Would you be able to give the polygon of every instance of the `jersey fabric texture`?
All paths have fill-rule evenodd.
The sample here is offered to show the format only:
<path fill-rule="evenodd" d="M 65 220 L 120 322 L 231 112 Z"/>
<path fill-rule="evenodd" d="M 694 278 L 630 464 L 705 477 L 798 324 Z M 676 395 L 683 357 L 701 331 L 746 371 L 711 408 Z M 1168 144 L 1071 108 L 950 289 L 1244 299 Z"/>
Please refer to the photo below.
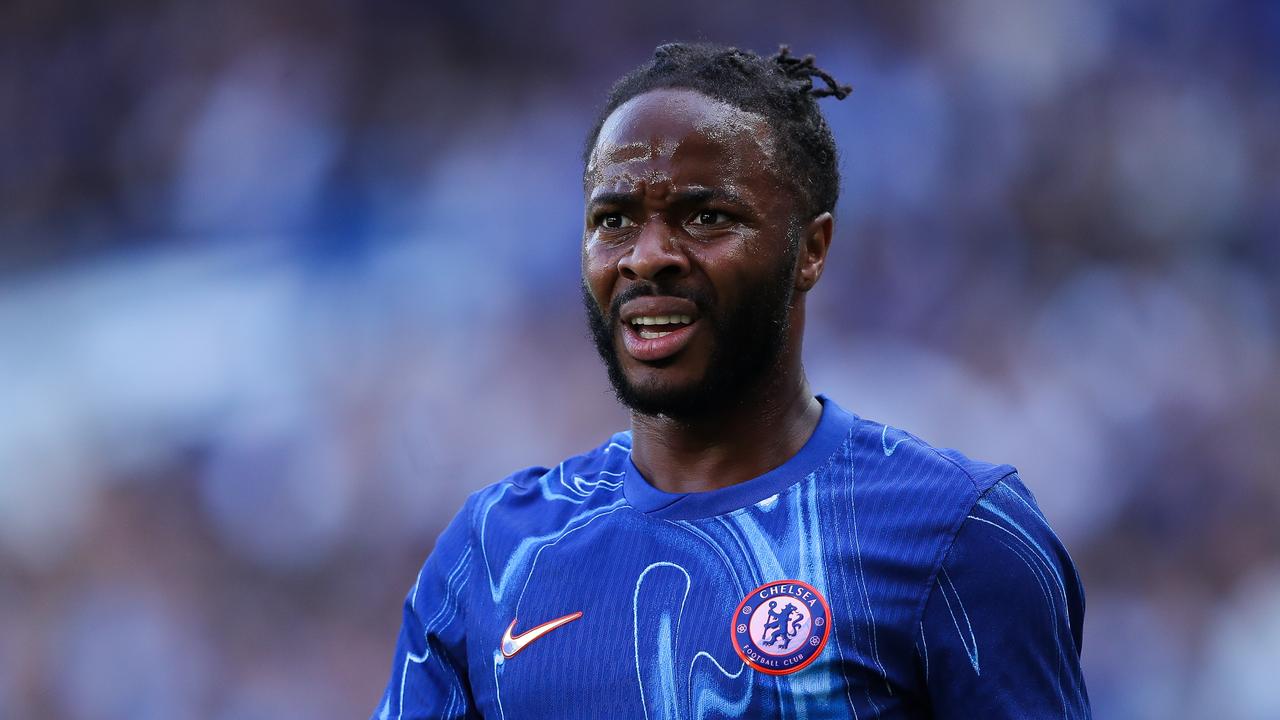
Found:
<path fill-rule="evenodd" d="M 391 678 L 374 718 L 663 718 L 1089 718 L 1090 710 L 1079 662 L 1084 598 L 1076 568 L 1012 466 L 975 462 L 952 450 L 937 450 L 906 432 L 859 418 L 823 396 L 819 426 L 797 455 L 773 471 L 719 491 L 676 495 L 652 488 L 630 460 L 631 434 L 617 433 L 600 447 L 550 468 L 527 469 L 472 495 L 439 539 L 407 597 Z"/>

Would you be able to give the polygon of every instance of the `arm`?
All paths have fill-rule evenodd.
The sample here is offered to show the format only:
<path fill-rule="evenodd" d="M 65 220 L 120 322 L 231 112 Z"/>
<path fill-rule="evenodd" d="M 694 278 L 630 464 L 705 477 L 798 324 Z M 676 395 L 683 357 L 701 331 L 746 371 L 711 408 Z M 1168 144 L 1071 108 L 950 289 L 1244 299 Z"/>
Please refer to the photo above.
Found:
<path fill-rule="evenodd" d="M 1007 476 L 984 494 L 969 512 L 940 568 L 924 609 L 916 645 L 935 718 L 1090 718 L 1090 709 L 1079 660 L 1084 606 L 1083 589 L 1071 559 L 1016 475 Z"/>
<path fill-rule="evenodd" d="M 373 720 L 407 720 L 411 718 L 478 718 L 468 681 L 465 628 L 465 594 L 472 563 L 468 523 L 468 505 L 454 519 L 442 534 L 423 567 L 404 604 L 403 621 L 393 660 L 390 680 Z"/>

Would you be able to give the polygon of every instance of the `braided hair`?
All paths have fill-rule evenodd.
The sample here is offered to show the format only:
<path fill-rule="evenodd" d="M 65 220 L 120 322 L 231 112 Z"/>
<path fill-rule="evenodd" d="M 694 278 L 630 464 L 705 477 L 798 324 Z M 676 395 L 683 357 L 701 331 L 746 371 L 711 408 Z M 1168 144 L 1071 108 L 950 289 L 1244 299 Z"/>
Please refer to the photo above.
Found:
<path fill-rule="evenodd" d="M 605 120 L 621 105 L 637 96 L 656 89 L 687 88 L 764 117 L 776 136 L 781 176 L 793 184 L 800 213 L 805 220 L 833 210 L 840 190 L 836 147 L 830 130 L 815 100 L 830 95 L 842 101 L 852 90 L 815 65 L 813 56 L 795 57 L 784 44 L 773 56 L 763 57 L 752 52 L 719 45 L 671 43 L 656 47 L 653 58 L 620 79 L 613 86 L 602 109 L 587 138 L 583 159 L 587 165 Z"/>

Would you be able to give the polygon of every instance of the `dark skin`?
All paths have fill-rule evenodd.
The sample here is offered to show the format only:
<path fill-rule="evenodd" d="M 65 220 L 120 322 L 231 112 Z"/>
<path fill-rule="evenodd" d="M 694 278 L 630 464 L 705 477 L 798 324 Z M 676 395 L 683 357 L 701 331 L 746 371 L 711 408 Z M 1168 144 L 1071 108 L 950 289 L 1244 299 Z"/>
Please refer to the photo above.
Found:
<path fill-rule="evenodd" d="M 607 119 L 594 146 L 585 175 L 586 215 L 582 256 L 583 278 L 593 300 L 603 310 L 632 286 L 645 284 L 679 295 L 680 290 L 695 291 L 710 299 L 718 312 L 732 313 L 754 289 L 779 277 L 790 260 L 789 239 L 799 233 L 794 269 L 786 275 L 793 289 L 786 340 L 775 365 L 734 392 L 732 401 L 683 417 L 632 412 L 633 462 L 654 488 L 673 493 L 710 491 L 745 481 L 780 466 L 799 451 L 817 426 L 822 407 L 810 390 L 801 362 L 806 296 L 821 276 L 832 235 L 833 219 L 828 212 L 809 219 L 799 219 L 793 189 L 776 174 L 772 130 L 763 118 L 692 90 L 662 89 L 641 94 L 619 107 Z M 689 303 L 662 293 L 623 304 L 614 325 L 614 343 L 627 381 L 658 395 L 705 380 L 716 339 L 711 327 Z M 633 317 L 686 314 L 693 322 L 657 340 L 639 336 Z"/>

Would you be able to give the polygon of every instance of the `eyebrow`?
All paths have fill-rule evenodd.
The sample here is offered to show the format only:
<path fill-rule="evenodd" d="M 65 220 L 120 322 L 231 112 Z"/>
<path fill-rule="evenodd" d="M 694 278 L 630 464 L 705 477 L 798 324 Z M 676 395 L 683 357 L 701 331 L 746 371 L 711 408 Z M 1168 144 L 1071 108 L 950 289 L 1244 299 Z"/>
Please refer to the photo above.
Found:
<path fill-rule="evenodd" d="M 677 205 L 693 205 L 718 200 L 740 205 L 747 205 L 746 201 L 739 195 L 725 189 L 700 187 L 686 190 L 676 191 L 668 195 L 669 203 Z M 610 205 L 619 206 L 629 206 L 639 204 L 643 194 L 636 192 L 602 192 L 591 197 L 588 203 L 590 207 L 606 206 Z"/>

